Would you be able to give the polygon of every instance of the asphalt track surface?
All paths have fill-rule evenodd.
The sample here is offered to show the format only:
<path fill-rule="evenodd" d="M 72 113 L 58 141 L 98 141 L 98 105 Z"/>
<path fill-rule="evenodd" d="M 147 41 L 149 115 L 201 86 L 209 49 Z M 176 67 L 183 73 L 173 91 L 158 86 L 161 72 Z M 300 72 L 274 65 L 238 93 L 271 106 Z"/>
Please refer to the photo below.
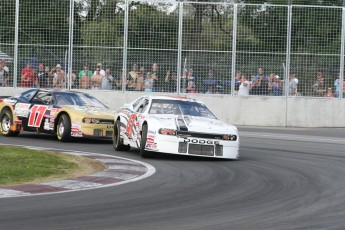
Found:
<path fill-rule="evenodd" d="M 0 143 L 38 146 L 83 151 L 114 155 L 145 162 L 157 168 L 155 174 L 143 180 L 117 186 L 84 191 L 37 196 L 0 199 L 0 229 L 23 229 L 27 230 L 52 229 L 145 229 L 155 230 L 168 229 L 178 230 L 183 229 L 266 229 L 345 229 L 345 129 L 262 128 L 240 127 L 241 143 L 241 157 L 239 161 L 220 160 L 164 155 L 159 155 L 153 159 L 141 159 L 138 151 L 122 152 L 115 152 L 110 142 L 86 141 L 77 141 L 67 144 L 60 143 L 50 136 L 24 133 L 16 138 L 7 138 L 0 136 Z"/>

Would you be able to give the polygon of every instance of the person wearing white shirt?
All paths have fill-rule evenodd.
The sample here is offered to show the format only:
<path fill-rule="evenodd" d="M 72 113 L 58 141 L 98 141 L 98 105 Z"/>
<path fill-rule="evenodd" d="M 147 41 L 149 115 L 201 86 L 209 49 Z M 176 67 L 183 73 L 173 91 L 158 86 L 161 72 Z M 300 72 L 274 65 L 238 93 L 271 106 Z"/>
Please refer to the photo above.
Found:
<path fill-rule="evenodd" d="M 247 96 L 249 95 L 250 87 L 250 83 L 246 78 L 246 76 L 243 72 L 240 79 L 241 83 L 239 87 L 238 94 L 238 96 Z"/>
<path fill-rule="evenodd" d="M 103 77 L 104 76 L 106 75 L 105 71 L 102 67 L 102 63 L 98 63 L 97 65 L 97 69 L 98 67 L 100 69 L 100 73 Z M 96 71 L 94 71 L 94 76 L 96 73 Z"/>
<path fill-rule="evenodd" d="M 106 68 L 105 74 L 106 75 L 102 77 L 101 88 L 103 90 L 111 90 L 112 88 L 113 83 L 113 79 L 114 79 L 112 75 L 111 76 L 110 68 Z"/>

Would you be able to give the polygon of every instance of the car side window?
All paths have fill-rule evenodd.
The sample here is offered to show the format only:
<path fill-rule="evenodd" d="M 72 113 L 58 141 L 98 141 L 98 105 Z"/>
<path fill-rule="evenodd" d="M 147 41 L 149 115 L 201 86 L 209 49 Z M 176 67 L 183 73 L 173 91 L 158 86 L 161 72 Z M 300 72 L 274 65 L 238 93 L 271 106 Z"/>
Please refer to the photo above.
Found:
<path fill-rule="evenodd" d="M 143 113 L 148 109 L 149 105 L 149 100 L 147 99 L 145 99 L 143 104 L 141 105 L 143 105 L 141 111 L 139 111 L 137 112 Z"/>
<path fill-rule="evenodd" d="M 140 113 L 144 112 L 146 107 L 147 107 L 148 103 L 148 100 L 146 99 L 144 100 L 140 103 L 140 105 L 135 111 L 135 112 Z"/>
<path fill-rule="evenodd" d="M 43 104 L 48 105 L 53 104 L 53 98 L 51 94 L 52 93 L 46 92 L 38 92 L 31 100 L 30 102 L 36 104 Z"/>
<path fill-rule="evenodd" d="M 142 97 L 137 100 L 132 104 L 134 110 L 142 100 L 143 98 Z"/>

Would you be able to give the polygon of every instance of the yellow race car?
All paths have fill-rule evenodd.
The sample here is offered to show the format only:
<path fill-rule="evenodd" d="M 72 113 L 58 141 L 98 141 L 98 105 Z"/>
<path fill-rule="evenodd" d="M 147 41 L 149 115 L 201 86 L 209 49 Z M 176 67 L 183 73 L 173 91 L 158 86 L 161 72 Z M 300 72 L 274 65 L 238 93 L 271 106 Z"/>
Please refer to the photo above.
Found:
<path fill-rule="evenodd" d="M 111 139 L 113 135 L 115 111 L 110 109 L 98 100 L 92 96 L 82 92 L 65 90 L 49 89 L 30 89 L 16 96 L 0 99 L 0 130 L 3 135 L 8 136 L 17 136 L 22 131 L 26 131 L 51 134 L 56 135 L 59 141 L 67 141 L 73 137 L 83 137 L 94 138 Z"/>

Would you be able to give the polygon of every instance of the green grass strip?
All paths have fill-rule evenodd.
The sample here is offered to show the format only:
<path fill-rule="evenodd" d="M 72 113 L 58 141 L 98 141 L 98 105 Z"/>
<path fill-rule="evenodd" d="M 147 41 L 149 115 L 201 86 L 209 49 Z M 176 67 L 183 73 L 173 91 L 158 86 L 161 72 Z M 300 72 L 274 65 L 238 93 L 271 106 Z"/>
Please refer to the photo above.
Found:
<path fill-rule="evenodd" d="M 42 179 L 43 178 L 56 177 L 60 177 L 68 174 L 72 170 L 78 168 L 77 164 L 68 160 L 69 156 L 66 154 L 55 154 L 50 152 L 44 151 L 33 150 L 17 147 L 0 146 L 0 185 L 6 185 L 21 184 Z"/>

